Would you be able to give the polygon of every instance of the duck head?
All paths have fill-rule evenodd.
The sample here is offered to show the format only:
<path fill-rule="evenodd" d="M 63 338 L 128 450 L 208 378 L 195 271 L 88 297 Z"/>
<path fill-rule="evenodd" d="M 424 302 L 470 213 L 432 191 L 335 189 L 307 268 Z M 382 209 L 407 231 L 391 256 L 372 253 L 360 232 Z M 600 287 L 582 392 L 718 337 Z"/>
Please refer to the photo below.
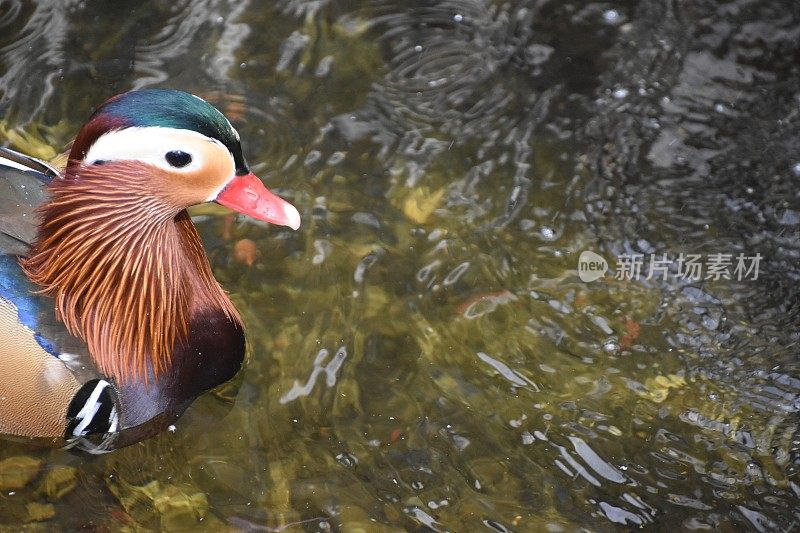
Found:
<path fill-rule="evenodd" d="M 48 184 L 49 200 L 41 206 L 37 237 L 22 265 L 29 278 L 55 299 L 56 314 L 73 334 L 84 339 L 98 368 L 118 382 L 155 382 L 173 370 L 172 358 L 179 343 L 187 347 L 189 327 L 202 327 L 204 317 L 224 317 L 235 331 L 241 331 L 241 321 L 234 306 L 214 278 L 199 237 L 185 208 L 200 203 L 213 201 L 257 219 L 298 229 L 301 217 L 292 205 L 271 193 L 249 169 L 242 154 L 238 133 L 218 110 L 200 98 L 176 90 L 148 89 L 118 95 L 99 107 L 76 136 L 64 174 Z"/>
<path fill-rule="evenodd" d="M 121 164 L 125 167 L 134 167 L 134 173 L 144 179 L 152 197 L 162 202 L 164 207 L 175 213 L 192 205 L 213 201 L 259 220 L 298 229 L 300 224 L 299 212 L 292 205 L 271 193 L 249 169 L 242 152 L 239 135 L 224 115 L 203 99 L 181 91 L 161 89 L 146 89 L 122 94 L 112 98 L 97 109 L 78 134 L 71 148 L 65 178 L 79 178 L 82 173 L 95 173 L 87 168 Z M 113 169 L 95 169 L 100 172 L 113 173 Z"/>

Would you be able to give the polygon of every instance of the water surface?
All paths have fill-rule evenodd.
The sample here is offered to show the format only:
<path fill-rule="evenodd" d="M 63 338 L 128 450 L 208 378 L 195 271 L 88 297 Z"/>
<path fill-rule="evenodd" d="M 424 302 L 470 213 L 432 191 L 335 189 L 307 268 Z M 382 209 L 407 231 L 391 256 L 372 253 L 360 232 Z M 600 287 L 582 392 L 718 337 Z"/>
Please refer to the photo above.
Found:
<path fill-rule="evenodd" d="M 49 159 L 65 148 L 93 107 L 119 91 L 152 86 L 174 87 L 200 94 L 226 113 L 241 133 L 248 160 L 267 185 L 300 208 L 304 226 L 297 232 L 201 212 L 196 219 L 218 278 L 231 293 L 248 326 L 249 363 L 233 385 L 199 399 L 170 432 L 99 458 L 6 441 L 0 459 L 24 473 L 16 484 L 0 476 L 0 523 L 15 528 L 34 520 L 49 528 L 228 528 L 239 531 L 567 531 L 633 527 L 770 531 L 800 528 L 800 343 L 800 4 L 789 0 L 553 2 L 426 1 L 130 2 L 62 1 L 0 0 L 0 141 Z M 596 251 L 612 265 L 624 254 L 676 258 L 682 254 L 762 255 L 758 279 L 685 279 L 673 264 L 662 275 L 581 282 L 577 259 L 584 250 Z"/>

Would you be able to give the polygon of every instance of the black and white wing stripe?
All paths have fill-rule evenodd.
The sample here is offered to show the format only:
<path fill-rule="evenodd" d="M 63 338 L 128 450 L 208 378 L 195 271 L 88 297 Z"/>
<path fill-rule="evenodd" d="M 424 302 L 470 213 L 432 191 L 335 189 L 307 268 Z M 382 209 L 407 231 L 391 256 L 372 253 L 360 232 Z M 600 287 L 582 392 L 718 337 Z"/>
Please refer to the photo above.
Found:
<path fill-rule="evenodd" d="M 49 180 L 59 176 L 59 172 L 51 165 L 41 160 L 26 155 L 4 147 L 0 147 L 0 165 L 6 166 L 20 170 L 37 172 L 46 176 Z"/>
<path fill-rule="evenodd" d="M 115 390 L 109 382 L 102 379 L 94 379 L 85 383 L 76 394 L 70 404 L 67 413 L 68 423 L 66 434 L 67 439 L 95 434 L 113 433 L 119 429 L 119 421 Z"/>

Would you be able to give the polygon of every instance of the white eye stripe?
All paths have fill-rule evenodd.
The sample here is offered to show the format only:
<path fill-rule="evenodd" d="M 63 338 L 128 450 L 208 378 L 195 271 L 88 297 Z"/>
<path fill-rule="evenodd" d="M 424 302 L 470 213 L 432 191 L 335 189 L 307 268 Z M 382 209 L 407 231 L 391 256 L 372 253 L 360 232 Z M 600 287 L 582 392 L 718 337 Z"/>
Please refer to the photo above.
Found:
<path fill-rule="evenodd" d="M 193 172 L 203 167 L 206 162 L 203 158 L 206 151 L 202 149 L 202 142 L 213 142 L 228 151 L 221 142 L 191 130 L 157 127 L 131 127 L 120 130 L 110 131 L 100 136 L 91 146 L 84 159 L 85 163 L 117 161 L 140 161 L 173 172 Z M 167 162 L 166 154 L 172 151 L 182 151 L 190 155 L 192 159 L 190 163 L 182 167 L 174 167 Z"/>

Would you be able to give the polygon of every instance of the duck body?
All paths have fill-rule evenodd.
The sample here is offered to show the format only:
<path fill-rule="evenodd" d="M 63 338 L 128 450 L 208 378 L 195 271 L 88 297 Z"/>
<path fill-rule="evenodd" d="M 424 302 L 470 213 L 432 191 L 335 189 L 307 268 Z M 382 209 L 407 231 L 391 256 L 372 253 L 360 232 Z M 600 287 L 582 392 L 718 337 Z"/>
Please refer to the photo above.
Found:
<path fill-rule="evenodd" d="M 0 435 L 77 439 L 100 434 L 115 446 L 133 443 L 171 424 L 200 394 L 229 380 L 239 371 L 245 357 L 245 337 L 241 319 L 223 289 L 214 279 L 198 235 L 185 208 L 211 200 L 262 220 L 298 228 L 299 216 L 291 205 L 268 192 L 246 167 L 236 131 L 216 109 L 198 98 L 175 90 L 143 90 L 117 96 L 99 108 L 77 136 L 64 172 L 10 150 L 0 148 L 0 340 Z"/>

